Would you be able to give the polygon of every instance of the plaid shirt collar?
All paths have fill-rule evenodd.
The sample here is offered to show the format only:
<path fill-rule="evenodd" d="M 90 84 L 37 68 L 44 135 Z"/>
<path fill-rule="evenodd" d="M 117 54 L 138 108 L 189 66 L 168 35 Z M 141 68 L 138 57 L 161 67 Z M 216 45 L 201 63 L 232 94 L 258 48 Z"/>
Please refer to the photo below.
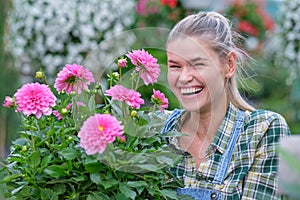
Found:
<path fill-rule="evenodd" d="M 223 154 L 226 148 L 231 135 L 231 133 L 233 129 L 235 121 L 236 121 L 237 113 L 239 109 L 230 103 L 229 105 L 224 119 L 219 127 L 219 128 L 214 139 L 211 144 L 211 145 L 215 146 L 218 151 L 222 154 Z"/>

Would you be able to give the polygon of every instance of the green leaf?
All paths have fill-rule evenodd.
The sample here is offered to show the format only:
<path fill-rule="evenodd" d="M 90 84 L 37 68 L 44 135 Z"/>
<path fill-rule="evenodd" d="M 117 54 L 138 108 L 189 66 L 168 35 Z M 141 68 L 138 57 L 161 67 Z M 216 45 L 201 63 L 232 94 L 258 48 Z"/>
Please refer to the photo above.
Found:
<path fill-rule="evenodd" d="M 139 117 L 138 124 L 140 126 L 144 126 L 148 124 L 149 123 L 146 119 L 140 118 Z"/>
<path fill-rule="evenodd" d="M 162 190 L 158 190 L 163 196 L 168 197 L 172 199 L 177 199 L 177 194 L 175 190 L 170 190 L 164 189 Z"/>
<path fill-rule="evenodd" d="M 131 188 L 126 185 L 126 183 L 120 183 L 119 186 L 119 188 L 122 194 L 123 194 L 127 197 L 131 199 L 135 199 L 136 195 L 136 192 L 131 189 Z"/>
<path fill-rule="evenodd" d="M 56 193 L 56 194 L 61 195 L 59 194 L 64 194 L 66 190 L 66 188 L 65 184 L 55 184 L 54 188 L 53 188 Z"/>
<path fill-rule="evenodd" d="M 48 166 L 51 161 L 53 156 L 50 154 L 48 155 L 47 155 L 42 159 L 41 164 L 41 168 L 44 168 Z"/>
<path fill-rule="evenodd" d="M 102 180 L 100 184 L 106 189 L 110 188 L 118 184 L 118 181 L 114 179 L 111 179 L 106 181 Z"/>
<path fill-rule="evenodd" d="M 94 159 L 88 158 L 84 161 L 84 164 L 83 164 L 85 168 L 86 171 L 90 173 L 95 173 L 99 172 L 99 169 L 100 171 L 103 167 L 102 162 L 101 164 L 98 160 Z"/>
<path fill-rule="evenodd" d="M 71 179 L 77 181 L 75 182 L 80 182 L 86 180 L 86 176 L 83 175 L 81 176 L 72 177 Z"/>
<path fill-rule="evenodd" d="M 11 194 L 14 195 L 18 193 L 20 191 L 26 186 L 24 185 L 22 185 L 18 187 L 11 191 Z"/>
<path fill-rule="evenodd" d="M 111 198 L 107 195 L 101 192 L 95 192 L 93 193 L 88 195 L 87 200 L 111 200 Z"/>
<path fill-rule="evenodd" d="M 139 195 L 143 192 L 146 187 L 137 187 L 135 188 L 137 192 Z"/>
<path fill-rule="evenodd" d="M 142 165 L 137 165 L 135 166 L 145 170 L 152 171 L 157 171 L 160 169 L 155 165 L 149 164 L 146 164 Z"/>
<path fill-rule="evenodd" d="M 166 156 L 158 156 L 156 159 L 159 163 L 164 164 L 164 163 L 170 165 L 168 166 L 173 166 L 174 164 L 174 163 L 173 159 L 170 158 Z"/>
<path fill-rule="evenodd" d="M 96 174 L 91 174 L 90 177 L 91 181 L 96 184 L 99 185 L 101 182 L 101 176 L 100 175 L 95 173 Z"/>
<path fill-rule="evenodd" d="M 66 134 L 73 131 L 76 131 L 76 127 L 70 127 L 65 129 L 64 130 L 64 134 Z"/>
<path fill-rule="evenodd" d="M 130 199 L 124 195 L 124 194 L 119 191 L 118 192 L 115 197 L 116 200 L 125 200 Z"/>
<path fill-rule="evenodd" d="M 40 151 L 36 151 L 34 152 L 29 156 L 28 160 L 28 164 L 30 168 L 35 169 L 37 168 L 40 163 L 41 159 L 40 155 Z"/>
<path fill-rule="evenodd" d="M 78 151 L 75 150 L 75 149 L 71 147 L 68 147 L 64 149 L 59 152 L 59 154 L 61 154 L 64 158 L 68 160 L 72 160 L 78 157 L 79 155 Z"/>
<path fill-rule="evenodd" d="M 92 95 L 89 100 L 88 103 L 88 107 L 89 111 L 94 112 L 95 110 L 95 99 L 94 95 Z"/>
<path fill-rule="evenodd" d="M 64 170 L 65 170 L 63 166 L 61 165 L 52 165 L 48 167 L 44 170 L 45 172 L 46 173 L 55 178 L 59 178 L 65 176 L 66 176 L 66 174 Z"/>
<path fill-rule="evenodd" d="M 129 181 L 128 183 L 127 181 L 127 186 L 136 188 L 137 187 L 146 186 L 144 187 L 148 186 L 147 182 L 143 181 Z"/>
<path fill-rule="evenodd" d="M 41 200 L 58 200 L 58 196 L 53 190 L 46 188 L 40 188 L 41 194 Z"/>
<path fill-rule="evenodd" d="M 27 140 L 24 138 L 19 138 L 15 140 L 12 142 L 12 144 L 22 146 L 27 145 Z"/>
<path fill-rule="evenodd" d="M 1 180 L 0 179 L 0 183 L 7 183 L 12 181 L 18 178 L 24 176 L 21 174 L 11 174 L 13 175 L 9 175 L 5 177 Z"/>

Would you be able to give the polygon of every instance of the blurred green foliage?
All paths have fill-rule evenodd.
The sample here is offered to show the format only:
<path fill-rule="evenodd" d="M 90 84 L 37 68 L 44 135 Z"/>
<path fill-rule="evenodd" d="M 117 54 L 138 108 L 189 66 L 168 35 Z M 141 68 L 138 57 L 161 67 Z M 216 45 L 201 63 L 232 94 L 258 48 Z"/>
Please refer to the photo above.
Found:
<path fill-rule="evenodd" d="M 19 72 L 16 71 L 13 65 L 12 59 L 4 52 L 4 43 L 3 38 L 5 31 L 5 22 L 9 1 L 4 0 L 0 0 L 0 64 L 1 68 L 0 79 L 0 100 L 1 104 L 0 109 L 0 162 L 2 157 L 6 155 L 7 151 L 12 139 L 16 137 L 17 128 L 16 124 L 18 123 L 16 114 L 12 111 L 3 107 L 2 104 L 4 100 L 5 96 L 9 95 L 10 97 L 16 89 L 19 82 Z M 1 195 L 0 198 L 1 200 Z"/>
<path fill-rule="evenodd" d="M 256 92 L 249 97 L 251 99 L 256 103 L 256 107 L 271 110 L 280 113 L 286 120 L 290 127 L 292 134 L 300 134 L 300 122 L 297 107 L 296 107 L 291 94 L 293 90 L 292 86 L 286 84 L 286 80 L 288 76 L 288 72 L 285 67 L 279 66 L 275 64 L 271 59 L 261 55 L 260 57 L 256 58 L 258 62 L 255 68 L 256 72 L 254 79 L 251 84 L 255 86 Z"/>

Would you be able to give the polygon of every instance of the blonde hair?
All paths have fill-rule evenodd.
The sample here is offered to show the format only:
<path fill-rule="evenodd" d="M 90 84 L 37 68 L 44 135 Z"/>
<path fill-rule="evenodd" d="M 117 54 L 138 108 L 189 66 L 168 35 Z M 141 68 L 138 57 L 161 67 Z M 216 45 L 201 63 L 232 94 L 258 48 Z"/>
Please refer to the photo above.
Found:
<path fill-rule="evenodd" d="M 226 58 L 230 52 L 234 52 L 236 55 L 236 59 L 237 73 L 233 77 L 228 80 L 228 84 L 227 93 L 229 102 L 230 102 L 237 107 L 243 110 L 248 110 L 252 111 L 256 109 L 248 103 L 240 94 L 238 89 L 237 76 L 242 79 L 244 78 L 242 71 L 244 66 L 246 66 L 248 62 L 253 60 L 249 54 L 238 46 L 243 39 L 241 35 L 232 29 L 232 26 L 227 18 L 220 14 L 215 12 L 199 12 L 199 13 L 188 16 L 176 24 L 174 28 L 171 31 L 168 37 L 167 44 L 179 38 L 187 36 L 191 37 L 196 39 L 205 37 L 207 38 L 211 46 L 218 54 L 222 58 Z"/>

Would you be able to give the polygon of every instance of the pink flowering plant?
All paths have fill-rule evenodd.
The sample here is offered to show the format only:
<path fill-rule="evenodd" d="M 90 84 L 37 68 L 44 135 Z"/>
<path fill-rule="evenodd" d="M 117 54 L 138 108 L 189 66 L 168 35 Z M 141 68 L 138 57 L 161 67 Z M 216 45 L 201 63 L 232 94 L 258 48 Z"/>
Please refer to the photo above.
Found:
<path fill-rule="evenodd" d="M 43 71 L 36 72 L 36 76 L 40 81 L 23 85 L 12 97 L 7 96 L 4 101 L 3 106 L 14 109 L 20 117 L 21 126 L 20 137 L 13 142 L 10 152 L 2 166 L 1 172 L 6 174 L 0 184 L 6 184 L 5 197 L 9 199 L 141 199 L 178 199 L 174 189 L 182 185 L 168 170 L 173 166 L 181 159 L 181 155 L 177 155 L 167 144 L 167 137 L 178 136 L 182 135 L 176 132 L 160 133 L 167 116 L 168 100 L 164 93 L 154 88 L 161 71 L 157 59 L 143 49 L 129 52 L 117 59 L 115 63 L 118 68 L 107 75 L 107 88 L 95 81 L 92 73 L 86 67 L 76 64 L 66 64 L 57 76 L 53 87 L 49 84 Z M 140 90 L 141 85 L 152 86 L 153 94 L 150 95 L 148 105 Z M 102 97 L 97 102 L 96 97 Z"/>

